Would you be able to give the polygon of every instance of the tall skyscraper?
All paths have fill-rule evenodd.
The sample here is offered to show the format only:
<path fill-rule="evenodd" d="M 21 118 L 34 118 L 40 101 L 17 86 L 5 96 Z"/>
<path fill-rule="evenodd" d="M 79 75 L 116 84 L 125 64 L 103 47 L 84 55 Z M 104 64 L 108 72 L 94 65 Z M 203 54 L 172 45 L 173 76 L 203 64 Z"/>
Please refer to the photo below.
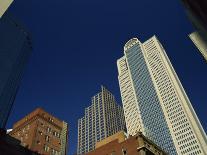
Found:
<path fill-rule="evenodd" d="M 38 108 L 29 114 L 19 121 L 14 124 L 13 129 L 9 134 L 13 137 L 21 141 L 21 145 L 33 151 L 35 151 L 41 154 L 48 155 L 66 155 L 67 153 L 68 137 L 68 126 L 66 122 L 62 121 L 48 113 L 42 109 Z"/>
<path fill-rule="evenodd" d="M 6 11 L 13 1 L 14 0 L 0 0 L 0 19 Z"/>
<path fill-rule="evenodd" d="M 204 57 L 207 63 L 207 60 L 207 23 L 207 1 L 205 0 L 181 0 L 185 7 L 187 16 L 190 20 L 195 28 L 196 28 L 196 32 L 194 32 L 189 35 L 191 40 L 192 40 L 195 45 Z"/>
<path fill-rule="evenodd" d="M 205 38 L 206 37 L 202 37 L 202 35 L 197 31 L 192 33 L 189 35 L 190 38 L 198 49 L 203 56 L 207 63 L 207 37 Z"/>
<path fill-rule="evenodd" d="M 96 142 L 100 141 L 118 132 L 118 131 L 125 130 L 125 123 L 123 110 L 116 102 L 114 97 L 105 87 L 101 86 L 101 91 L 96 94 L 96 95 L 92 97 L 92 105 L 91 105 L 85 109 L 85 116 L 82 118 L 78 120 L 78 143 L 77 154 L 81 154 L 94 150 Z"/>
<path fill-rule="evenodd" d="M 142 44 L 137 38 L 130 39 L 125 45 L 123 57 L 117 61 L 119 76 L 118 75 L 120 88 L 124 110 L 127 130 L 130 135 L 134 135 L 140 131 L 149 138 L 164 149 L 167 152 L 171 155 L 179 154 L 186 155 L 192 154 L 199 155 L 205 155 L 207 152 L 207 140 L 206 135 L 187 96 L 178 78 L 164 49 L 161 44 L 155 36 L 154 36 Z"/>
<path fill-rule="evenodd" d="M 16 95 L 18 89 L 20 84 L 23 72 L 24 69 L 26 65 L 32 49 L 30 36 L 25 29 L 21 26 L 6 13 L 0 19 L 0 76 L 0 128 L 4 129 L 10 112 Z"/>

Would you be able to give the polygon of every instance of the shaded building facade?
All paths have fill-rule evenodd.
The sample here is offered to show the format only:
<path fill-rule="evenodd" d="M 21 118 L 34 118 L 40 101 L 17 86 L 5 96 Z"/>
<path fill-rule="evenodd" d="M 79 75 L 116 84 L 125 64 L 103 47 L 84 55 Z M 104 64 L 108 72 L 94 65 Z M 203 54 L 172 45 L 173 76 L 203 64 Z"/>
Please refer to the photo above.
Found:
<path fill-rule="evenodd" d="M 107 138 L 101 141 L 96 144 L 96 149 L 84 155 L 168 155 L 162 149 L 150 140 L 146 138 L 143 134 L 139 132 L 134 136 L 126 136 L 124 132 L 118 132 L 118 133 Z"/>
<path fill-rule="evenodd" d="M 173 155 L 178 154 L 188 155 L 191 154 L 202 155 L 207 153 L 207 140 L 205 131 L 204 131 L 187 95 L 163 47 L 155 35 L 143 43 L 142 43 L 136 38 L 131 39 L 125 44 L 123 57 L 117 61 L 119 76 L 118 75 L 120 88 L 124 110 L 127 129 L 127 131 L 130 135 L 134 135 L 140 131 L 148 138 L 150 139 L 162 148 L 166 152 Z"/>
<path fill-rule="evenodd" d="M 68 127 L 67 123 L 58 119 L 40 108 L 37 108 L 37 109 L 19 121 L 14 124 L 13 129 L 9 134 L 15 138 L 21 141 L 21 145 L 28 148 L 29 149 L 38 152 L 39 154 L 50 155 L 66 155 L 67 153 L 68 141 Z"/>
<path fill-rule="evenodd" d="M 0 133 L 0 154 L 3 155 L 39 155 L 39 154 L 28 149 L 20 145 L 20 141 L 14 138 L 7 134 L 6 134 L 5 130 L 1 130 Z"/>
<path fill-rule="evenodd" d="M 116 103 L 115 98 L 112 93 L 105 88 L 105 87 L 101 86 L 101 91 L 96 94 L 96 95 L 92 97 L 92 105 L 91 105 L 85 109 L 85 116 L 78 120 L 78 143 L 77 154 L 83 154 L 90 151 L 94 150 L 96 142 L 101 141 L 101 140 L 118 132 L 118 131 L 125 130 L 125 123 L 123 109 Z"/>
<path fill-rule="evenodd" d="M 4 129 L 10 113 L 13 104 L 22 78 L 23 72 L 27 63 L 32 50 L 30 34 L 29 36 L 28 32 L 19 24 L 7 13 L 5 13 L 0 19 L 0 76 L 0 128 Z"/>

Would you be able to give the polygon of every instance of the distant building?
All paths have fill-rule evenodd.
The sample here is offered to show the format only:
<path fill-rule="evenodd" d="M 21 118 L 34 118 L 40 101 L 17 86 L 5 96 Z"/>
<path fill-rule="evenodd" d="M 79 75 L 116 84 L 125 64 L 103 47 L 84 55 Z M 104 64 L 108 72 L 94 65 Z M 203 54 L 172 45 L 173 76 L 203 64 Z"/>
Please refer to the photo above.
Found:
<path fill-rule="evenodd" d="M 207 53 L 207 49 L 203 49 L 204 45 L 206 48 L 207 44 L 207 1 L 205 0 L 181 0 L 184 5 L 185 6 L 187 15 L 191 21 L 193 25 L 196 29 L 196 32 L 189 35 L 191 39 L 202 54 L 207 62 L 207 58 L 206 57 Z"/>
<path fill-rule="evenodd" d="M 3 155 L 39 155 L 39 154 L 28 149 L 20 145 L 20 141 L 14 138 L 7 134 L 5 130 L 0 130 L 0 154 Z"/>
<path fill-rule="evenodd" d="M 207 154 L 207 137 L 186 93 L 162 45 L 159 41 L 156 36 L 154 36 L 143 43 L 136 38 L 131 39 L 124 45 L 124 56 L 117 61 L 119 75 L 118 75 L 122 100 L 128 134 L 133 135 L 140 131 L 148 138 L 150 139 L 162 148 L 166 152 L 173 155 L 177 154 L 180 155 L 190 155 L 188 154 L 202 155 Z"/>
<path fill-rule="evenodd" d="M 66 155 L 67 153 L 68 137 L 68 127 L 67 123 L 58 119 L 43 110 L 44 109 L 39 108 L 34 111 L 16 123 L 14 124 L 13 129 L 9 134 L 15 138 L 20 140 L 22 146 L 26 147 L 31 150 L 38 152 L 39 154 L 50 155 Z"/>
<path fill-rule="evenodd" d="M 82 118 L 78 120 L 78 143 L 77 154 L 83 154 L 87 152 L 91 151 L 95 149 L 95 145 L 97 142 L 102 140 L 120 131 L 125 129 L 125 123 L 123 109 L 116 103 L 115 98 L 110 91 L 108 91 L 105 87 L 101 86 L 101 91 L 96 94 L 96 95 L 92 97 L 92 105 L 91 105 L 85 109 L 85 116 Z"/>
<path fill-rule="evenodd" d="M 0 0 L 0 19 L 6 11 L 13 1 L 14 0 Z"/>
<path fill-rule="evenodd" d="M 127 137 L 124 132 L 118 132 L 118 133 L 107 138 L 101 141 L 96 144 L 96 148 L 95 150 L 85 154 L 86 155 L 168 155 L 162 149 L 153 142 L 145 137 L 141 132 L 138 132 L 135 136 L 131 136 Z"/>
<path fill-rule="evenodd" d="M 30 36 L 26 30 L 12 18 L 11 17 L 8 13 L 5 13 L 0 20 L 0 128 L 4 129 L 10 113 L 12 107 L 22 78 L 23 72 L 25 68 L 31 53 L 32 48 Z M 1 3 L 6 0 L 0 0 Z"/>

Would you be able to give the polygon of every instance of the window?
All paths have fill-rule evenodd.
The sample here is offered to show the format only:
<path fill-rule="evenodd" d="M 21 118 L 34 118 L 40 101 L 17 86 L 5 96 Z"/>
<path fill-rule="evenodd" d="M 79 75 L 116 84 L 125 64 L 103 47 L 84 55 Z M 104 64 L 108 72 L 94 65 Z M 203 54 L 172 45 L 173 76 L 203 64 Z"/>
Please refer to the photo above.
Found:
<path fill-rule="evenodd" d="M 54 120 L 50 117 L 49 116 L 49 121 L 54 122 Z"/>
<path fill-rule="evenodd" d="M 51 132 L 52 130 L 49 126 L 47 129 L 47 132 Z"/>
<path fill-rule="evenodd" d="M 60 138 L 60 134 L 58 132 L 54 131 L 53 134 L 55 136 L 59 138 Z"/>
<path fill-rule="evenodd" d="M 41 141 L 37 140 L 37 144 L 40 144 L 40 142 Z"/>
<path fill-rule="evenodd" d="M 46 135 L 45 137 L 45 141 L 48 142 L 50 142 L 50 137 Z"/>
<path fill-rule="evenodd" d="M 123 155 L 127 155 L 127 150 L 126 149 L 122 149 L 122 153 Z"/>
<path fill-rule="evenodd" d="M 50 148 L 48 147 L 50 146 L 44 145 L 44 150 L 45 152 L 49 152 Z"/>
<path fill-rule="evenodd" d="M 43 134 L 40 130 L 39 133 L 40 135 L 44 135 Z"/>
<path fill-rule="evenodd" d="M 29 130 L 30 129 L 30 125 L 27 125 L 27 129 Z"/>

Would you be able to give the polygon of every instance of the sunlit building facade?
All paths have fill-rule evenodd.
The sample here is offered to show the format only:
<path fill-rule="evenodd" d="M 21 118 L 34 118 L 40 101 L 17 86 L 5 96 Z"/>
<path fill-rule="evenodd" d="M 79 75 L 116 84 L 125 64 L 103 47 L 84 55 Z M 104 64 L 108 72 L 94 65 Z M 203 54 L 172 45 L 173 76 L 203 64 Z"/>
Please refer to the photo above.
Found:
<path fill-rule="evenodd" d="M 0 0 L 0 19 L 6 11 L 13 1 L 14 0 Z"/>
<path fill-rule="evenodd" d="M 117 104 L 115 100 L 115 98 L 112 93 L 102 86 L 101 91 L 96 94 L 96 95 L 92 97 L 92 105 L 86 108 L 85 111 L 85 116 L 82 118 L 78 120 L 78 143 L 77 154 L 83 154 L 91 151 L 95 149 L 95 144 L 100 141 L 118 132 L 118 131 L 125 130 L 125 124 L 124 115 L 122 107 Z"/>
<path fill-rule="evenodd" d="M 18 89 L 22 78 L 23 73 L 32 49 L 30 36 L 26 30 L 12 18 L 11 17 L 8 13 L 5 13 L 0 19 L 0 76 L 0 128 L 5 128 L 6 123 L 14 101 Z"/>
<path fill-rule="evenodd" d="M 178 154 L 186 155 L 193 154 L 197 155 L 206 154 L 207 142 L 205 133 L 187 96 L 176 74 L 164 49 L 158 39 L 154 36 L 142 44 L 136 37 L 127 42 L 124 48 L 124 56 L 120 59 L 117 62 L 119 74 L 119 81 L 126 122 L 127 130 L 130 135 L 134 135 L 139 131 L 143 132 L 145 136 L 149 138 L 171 155 Z"/>
<path fill-rule="evenodd" d="M 201 53 L 207 63 L 207 37 L 202 36 L 198 31 L 196 31 L 192 33 L 189 35 L 190 38 L 194 44 L 198 49 L 200 53 Z"/>
<path fill-rule="evenodd" d="M 67 155 L 68 151 L 68 127 L 69 129 L 68 123 L 57 118 L 47 112 L 41 108 L 38 108 L 17 122 L 13 125 L 13 129 L 9 134 L 13 137 L 19 140 L 20 140 L 22 146 L 26 147 L 31 150 L 37 152 L 38 154 L 45 155 Z"/>

